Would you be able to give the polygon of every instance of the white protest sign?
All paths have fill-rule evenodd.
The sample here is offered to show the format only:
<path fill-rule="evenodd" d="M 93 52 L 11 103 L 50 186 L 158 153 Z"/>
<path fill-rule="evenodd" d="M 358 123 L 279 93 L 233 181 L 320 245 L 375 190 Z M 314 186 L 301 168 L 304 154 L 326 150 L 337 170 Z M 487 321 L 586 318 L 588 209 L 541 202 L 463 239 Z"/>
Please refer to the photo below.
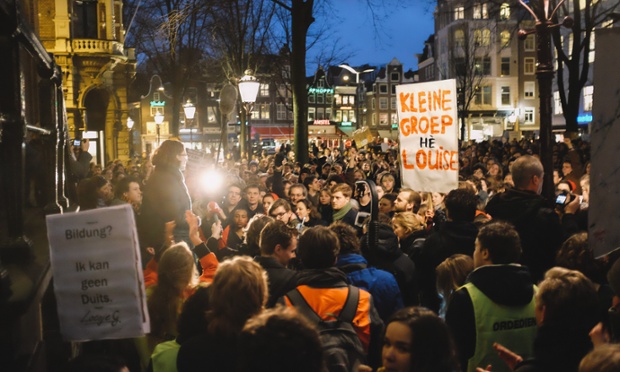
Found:
<path fill-rule="evenodd" d="M 65 214 L 47 216 L 47 228 L 50 247 L 50 255 L 61 330 L 64 339 L 74 341 L 127 338 L 142 336 L 150 331 L 148 313 L 145 296 L 143 275 L 140 264 L 140 253 L 133 212 L 129 204 L 119 206 Z"/>
<path fill-rule="evenodd" d="M 417 191 L 436 192 L 442 192 L 446 193 L 458 187 L 458 126 L 456 84 L 456 80 L 445 80 L 426 83 L 408 84 L 396 86 L 397 105 L 399 124 L 398 128 L 399 132 L 401 166 L 401 176 L 403 185 Z"/>
<path fill-rule="evenodd" d="M 200 171 L 207 166 L 206 161 L 206 157 L 205 159 L 206 153 L 202 150 L 190 149 L 186 149 L 188 156 L 188 162 L 186 166 L 186 174 L 195 174 Z"/>

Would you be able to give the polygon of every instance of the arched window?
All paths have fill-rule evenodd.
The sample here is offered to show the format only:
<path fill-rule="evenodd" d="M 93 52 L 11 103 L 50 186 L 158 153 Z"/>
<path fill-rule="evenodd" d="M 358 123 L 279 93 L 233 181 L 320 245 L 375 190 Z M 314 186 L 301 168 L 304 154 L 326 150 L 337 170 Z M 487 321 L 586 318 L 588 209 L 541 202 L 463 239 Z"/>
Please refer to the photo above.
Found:
<path fill-rule="evenodd" d="M 500 20 L 508 20 L 510 17 L 511 12 L 510 9 L 510 5 L 507 3 L 503 3 L 500 8 Z"/>
<path fill-rule="evenodd" d="M 510 32 L 506 30 L 505 30 L 500 33 L 501 46 L 504 47 L 508 47 L 510 43 L 511 37 Z"/>

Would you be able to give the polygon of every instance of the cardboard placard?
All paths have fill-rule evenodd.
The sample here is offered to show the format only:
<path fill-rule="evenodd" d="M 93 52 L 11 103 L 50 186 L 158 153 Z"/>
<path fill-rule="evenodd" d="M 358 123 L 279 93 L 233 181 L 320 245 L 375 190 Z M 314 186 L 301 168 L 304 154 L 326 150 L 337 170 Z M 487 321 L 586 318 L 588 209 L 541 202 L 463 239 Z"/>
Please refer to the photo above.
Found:
<path fill-rule="evenodd" d="M 128 204 L 124 205 L 80 212 L 47 216 L 47 229 L 50 248 L 50 256 L 61 331 L 64 339 L 71 341 L 80 341 L 139 337 L 149 332 L 150 328 L 136 226 L 132 207 Z"/>

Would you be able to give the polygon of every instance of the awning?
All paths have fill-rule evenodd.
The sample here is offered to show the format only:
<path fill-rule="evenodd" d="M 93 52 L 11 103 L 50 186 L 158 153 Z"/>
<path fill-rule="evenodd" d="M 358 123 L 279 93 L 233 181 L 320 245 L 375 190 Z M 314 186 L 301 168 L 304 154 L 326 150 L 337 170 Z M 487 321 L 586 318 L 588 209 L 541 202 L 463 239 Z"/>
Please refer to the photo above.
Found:
<path fill-rule="evenodd" d="M 309 137 L 314 137 L 324 139 L 339 139 L 348 138 L 349 136 L 343 131 L 339 128 L 335 126 L 335 131 L 331 133 L 319 133 L 309 134 Z"/>
<path fill-rule="evenodd" d="M 379 136 L 383 138 L 394 139 L 396 139 L 398 135 L 398 131 L 396 130 L 377 130 Z"/>
<path fill-rule="evenodd" d="M 294 127 L 272 126 L 252 126 L 251 129 L 253 138 L 258 134 L 262 138 L 287 139 L 292 139 L 294 136 Z"/>

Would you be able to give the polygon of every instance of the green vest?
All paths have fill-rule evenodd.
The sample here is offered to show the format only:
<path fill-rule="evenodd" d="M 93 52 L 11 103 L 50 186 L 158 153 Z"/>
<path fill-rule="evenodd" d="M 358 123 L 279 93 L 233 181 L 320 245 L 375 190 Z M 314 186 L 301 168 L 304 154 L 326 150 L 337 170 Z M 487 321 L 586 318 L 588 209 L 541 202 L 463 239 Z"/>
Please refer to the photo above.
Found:
<path fill-rule="evenodd" d="M 153 372 L 176 372 L 177 370 L 176 364 L 178 352 L 181 346 L 174 340 L 158 344 L 155 348 L 154 352 L 151 356 L 151 360 L 152 368 Z"/>
<path fill-rule="evenodd" d="M 468 360 L 467 371 L 475 371 L 478 366 L 484 368 L 491 363 L 493 372 L 502 371 L 511 371 L 508 367 L 500 358 L 491 345 L 496 342 L 506 347 L 526 359 L 533 356 L 533 343 L 537 331 L 535 315 L 535 300 L 533 295 L 529 304 L 521 307 L 513 307 L 496 304 L 490 299 L 472 283 L 468 283 L 463 286 L 468 292 L 471 298 L 474 310 L 476 331 L 476 342 L 474 355 Z M 533 292 L 537 291 L 536 285 Z"/>

